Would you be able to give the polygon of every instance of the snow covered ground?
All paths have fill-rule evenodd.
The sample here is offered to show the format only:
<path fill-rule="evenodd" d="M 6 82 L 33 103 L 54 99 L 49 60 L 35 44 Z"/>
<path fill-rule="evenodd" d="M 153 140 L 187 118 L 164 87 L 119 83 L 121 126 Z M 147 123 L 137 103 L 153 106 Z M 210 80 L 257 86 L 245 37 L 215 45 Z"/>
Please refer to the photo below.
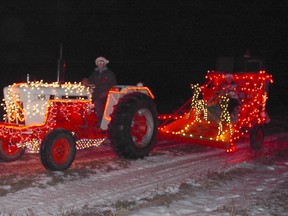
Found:
<path fill-rule="evenodd" d="M 43 168 L 37 155 L 25 155 L 18 161 L 11 163 L 0 163 L 0 215 L 106 215 L 132 215 L 136 216 L 171 215 L 288 215 L 288 135 L 287 128 L 281 127 L 285 124 L 285 120 L 281 124 L 277 121 L 272 122 L 264 142 L 264 148 L 258 152 L 250 151 L 248 138 L 239 141 L 237 153 L 226 154 L 223 149 L 218 149 L 173 141 L 159 141 L 149 156 L 142 160 L 130 161 L 120 158 L 113 152 L 108 143 L 98 147 L 78 152 L 75 161 L 70 169 L 64 172 L 48 172 Z"/>
<path fill-rule="evenodd" d="M 219 173 L 208 173 L 207 177 L 195 183 L 190 183 L 189 188 L 178 194 L 182 195 L 166 205 L 154 206 L 149 207 L 138 210 L 131 215 L 136 216 L 177 215 L 245 215 L 288 215 L 288 162 L 287 158 L 279 157 L 276 158 L 262 159 L 256 162 L 244 162 L 236 166 Z"/>

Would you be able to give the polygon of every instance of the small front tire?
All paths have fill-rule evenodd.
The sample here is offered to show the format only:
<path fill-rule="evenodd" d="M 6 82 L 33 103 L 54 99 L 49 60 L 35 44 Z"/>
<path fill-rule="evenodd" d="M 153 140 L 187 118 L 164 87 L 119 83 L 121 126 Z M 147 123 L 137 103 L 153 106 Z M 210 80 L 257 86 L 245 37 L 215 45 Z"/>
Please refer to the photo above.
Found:
<path fill-rule="evenodd" d="M 62 129 L 55 129 L 45 136 L 42 142 L 40 151 L 40 155 L 41 161 L 44 167 L 49 170 L 56 171 L 62 171 L 68 169 L 72 164 L 74 160 L 76 153 L 76 142 L 73 136 L 69 131 Z"/>
<path fill-rule="evenodd" d="M 25 148 L 18 147 L 16 144 L 13 144 L 5 140 L 0 140 L 0 159 L 6 162 L 12 162 L 18 160 L 24 154 L 25 150 Z"/>

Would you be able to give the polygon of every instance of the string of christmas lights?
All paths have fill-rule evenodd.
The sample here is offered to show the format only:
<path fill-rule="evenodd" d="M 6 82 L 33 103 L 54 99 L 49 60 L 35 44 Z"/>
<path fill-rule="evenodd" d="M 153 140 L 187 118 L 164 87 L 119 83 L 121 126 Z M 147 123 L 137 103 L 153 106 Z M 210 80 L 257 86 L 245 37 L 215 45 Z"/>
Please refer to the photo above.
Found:
<path fill-rule="evenodd" d="M 44 137 L 53 129 L 61 127 L 67 129 L 73 133 L 77 137 L 76 146 L 77 149 L 83 149 L 95 146 L 99 146 L 105 139 L 106 134 L 95 137 L 96 129 L 92 126 L 88 128 L 87 119 L 96 124 L 97 119 L 93 109 L 93 105 L 91 101 L 91 96 L 90 89 L 83 86 L 79 83 L 68 83 L 60 84 L 57 82 L 49 84 L 39 80 L 39 82 L 18 83 L 8 86 L 5 90 L 5 98 L 2 104 L 6 113 L 3 117 L 6 123 L 0 124 L 0 139 L 5 140 L 11 145 L 15 145 L 19 148 L 25 148 L 28 153 L 39 153 L 41 143 Z M 39 123 L 32 122 L 31 124 L 27 124 L 29 119 L 35 120 L 35 116 L 41 116 L 40 121 L 36 119 Z M 88 137 L 95 136 L 92 138 Z"/>
<path fill-rule="evenodd" d="M 233 74 L 235 83 L 238 84 L 231 90 L 238 96 L 239 104 L 231 114 L 228 110 L 229 98 L 227 91 L 224 87 L 220 88 L 220 92 L 227 92 L 224 94 L 219 93 L 219 87 L 222 86 L 225 81 L 225 73 L 219 73 L 212 71 L 208 71 L 206 78 L 206 82 L 202 87 L 198 84 L 190 86 L 194 91 L 192 98 L 190 110 L 180 118 L 176 119 L 172 122 L 159 128 L 161 132 L 174 135 L 180 135 L 183 137 L 187 137 L 199 139 L 207 140 L 212 141 L 212 140 L 226 142 L 230 144 L 227 147 L 227 152 L 235 151 L 236 147 L 235 143 L 240 137 L 249 132 L 251 127 L 255 125 L 260 125 L 265 123 L 266 115 L 266 101 L 268 98 L 268 87 L 269 83 L 273 83 L 272 76 L 267 74 L 264 70 L 257 73 L 245 73 Z M 170 117 L 161 115 L 161 119 L 165 119 Z M 203 99 L 198 99 L 202 93 Z M 220 94 L 215 96 L 215 92 Z M 217 106 L 221 109 L 217 111 Z M 214 110 L 214 115 L 210 112 Z M 231 120 L 233 114 L 233 121 Z"/>

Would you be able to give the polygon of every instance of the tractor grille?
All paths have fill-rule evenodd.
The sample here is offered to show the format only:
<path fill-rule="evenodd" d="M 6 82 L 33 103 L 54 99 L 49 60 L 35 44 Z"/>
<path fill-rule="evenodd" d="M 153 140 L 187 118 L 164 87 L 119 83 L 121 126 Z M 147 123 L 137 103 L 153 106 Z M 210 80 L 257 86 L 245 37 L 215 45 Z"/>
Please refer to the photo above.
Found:
<path fill-rule="evenodd" d="M 6 101 L 6 114 L 5 118 L 8 123 L 12 123 L 16 124 L 25 125 L 25 117 L 23 105 L 23 102 L 17 101 L 9 101 L 11 102 Z"/>

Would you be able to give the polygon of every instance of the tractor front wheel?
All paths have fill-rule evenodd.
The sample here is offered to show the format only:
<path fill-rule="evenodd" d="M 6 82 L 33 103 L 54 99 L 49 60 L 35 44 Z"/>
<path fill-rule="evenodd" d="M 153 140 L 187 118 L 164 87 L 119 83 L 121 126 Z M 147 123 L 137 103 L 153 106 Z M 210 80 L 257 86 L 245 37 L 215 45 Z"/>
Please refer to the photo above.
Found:
<path fill-rule="evenodd" d="M 17 145 L 9 142 L 5 140 L 0 140 L 0 159 L 6 162 L 12 162 L 17 160 L 24 154 L 25 150 L 25 148 L 18 147 Z"/>
<path fill-rule="evenodd" d="M 62 129 L 55 129 L 45 136 L 42 142 L 40 152 L 40 157 L 43 165 L 46 169 L 54 171 L 61 171 L 65 170 L 69 168 L 73 162 L 76 154 L 76 142 L 73 136 L 69 131 Z"/>

